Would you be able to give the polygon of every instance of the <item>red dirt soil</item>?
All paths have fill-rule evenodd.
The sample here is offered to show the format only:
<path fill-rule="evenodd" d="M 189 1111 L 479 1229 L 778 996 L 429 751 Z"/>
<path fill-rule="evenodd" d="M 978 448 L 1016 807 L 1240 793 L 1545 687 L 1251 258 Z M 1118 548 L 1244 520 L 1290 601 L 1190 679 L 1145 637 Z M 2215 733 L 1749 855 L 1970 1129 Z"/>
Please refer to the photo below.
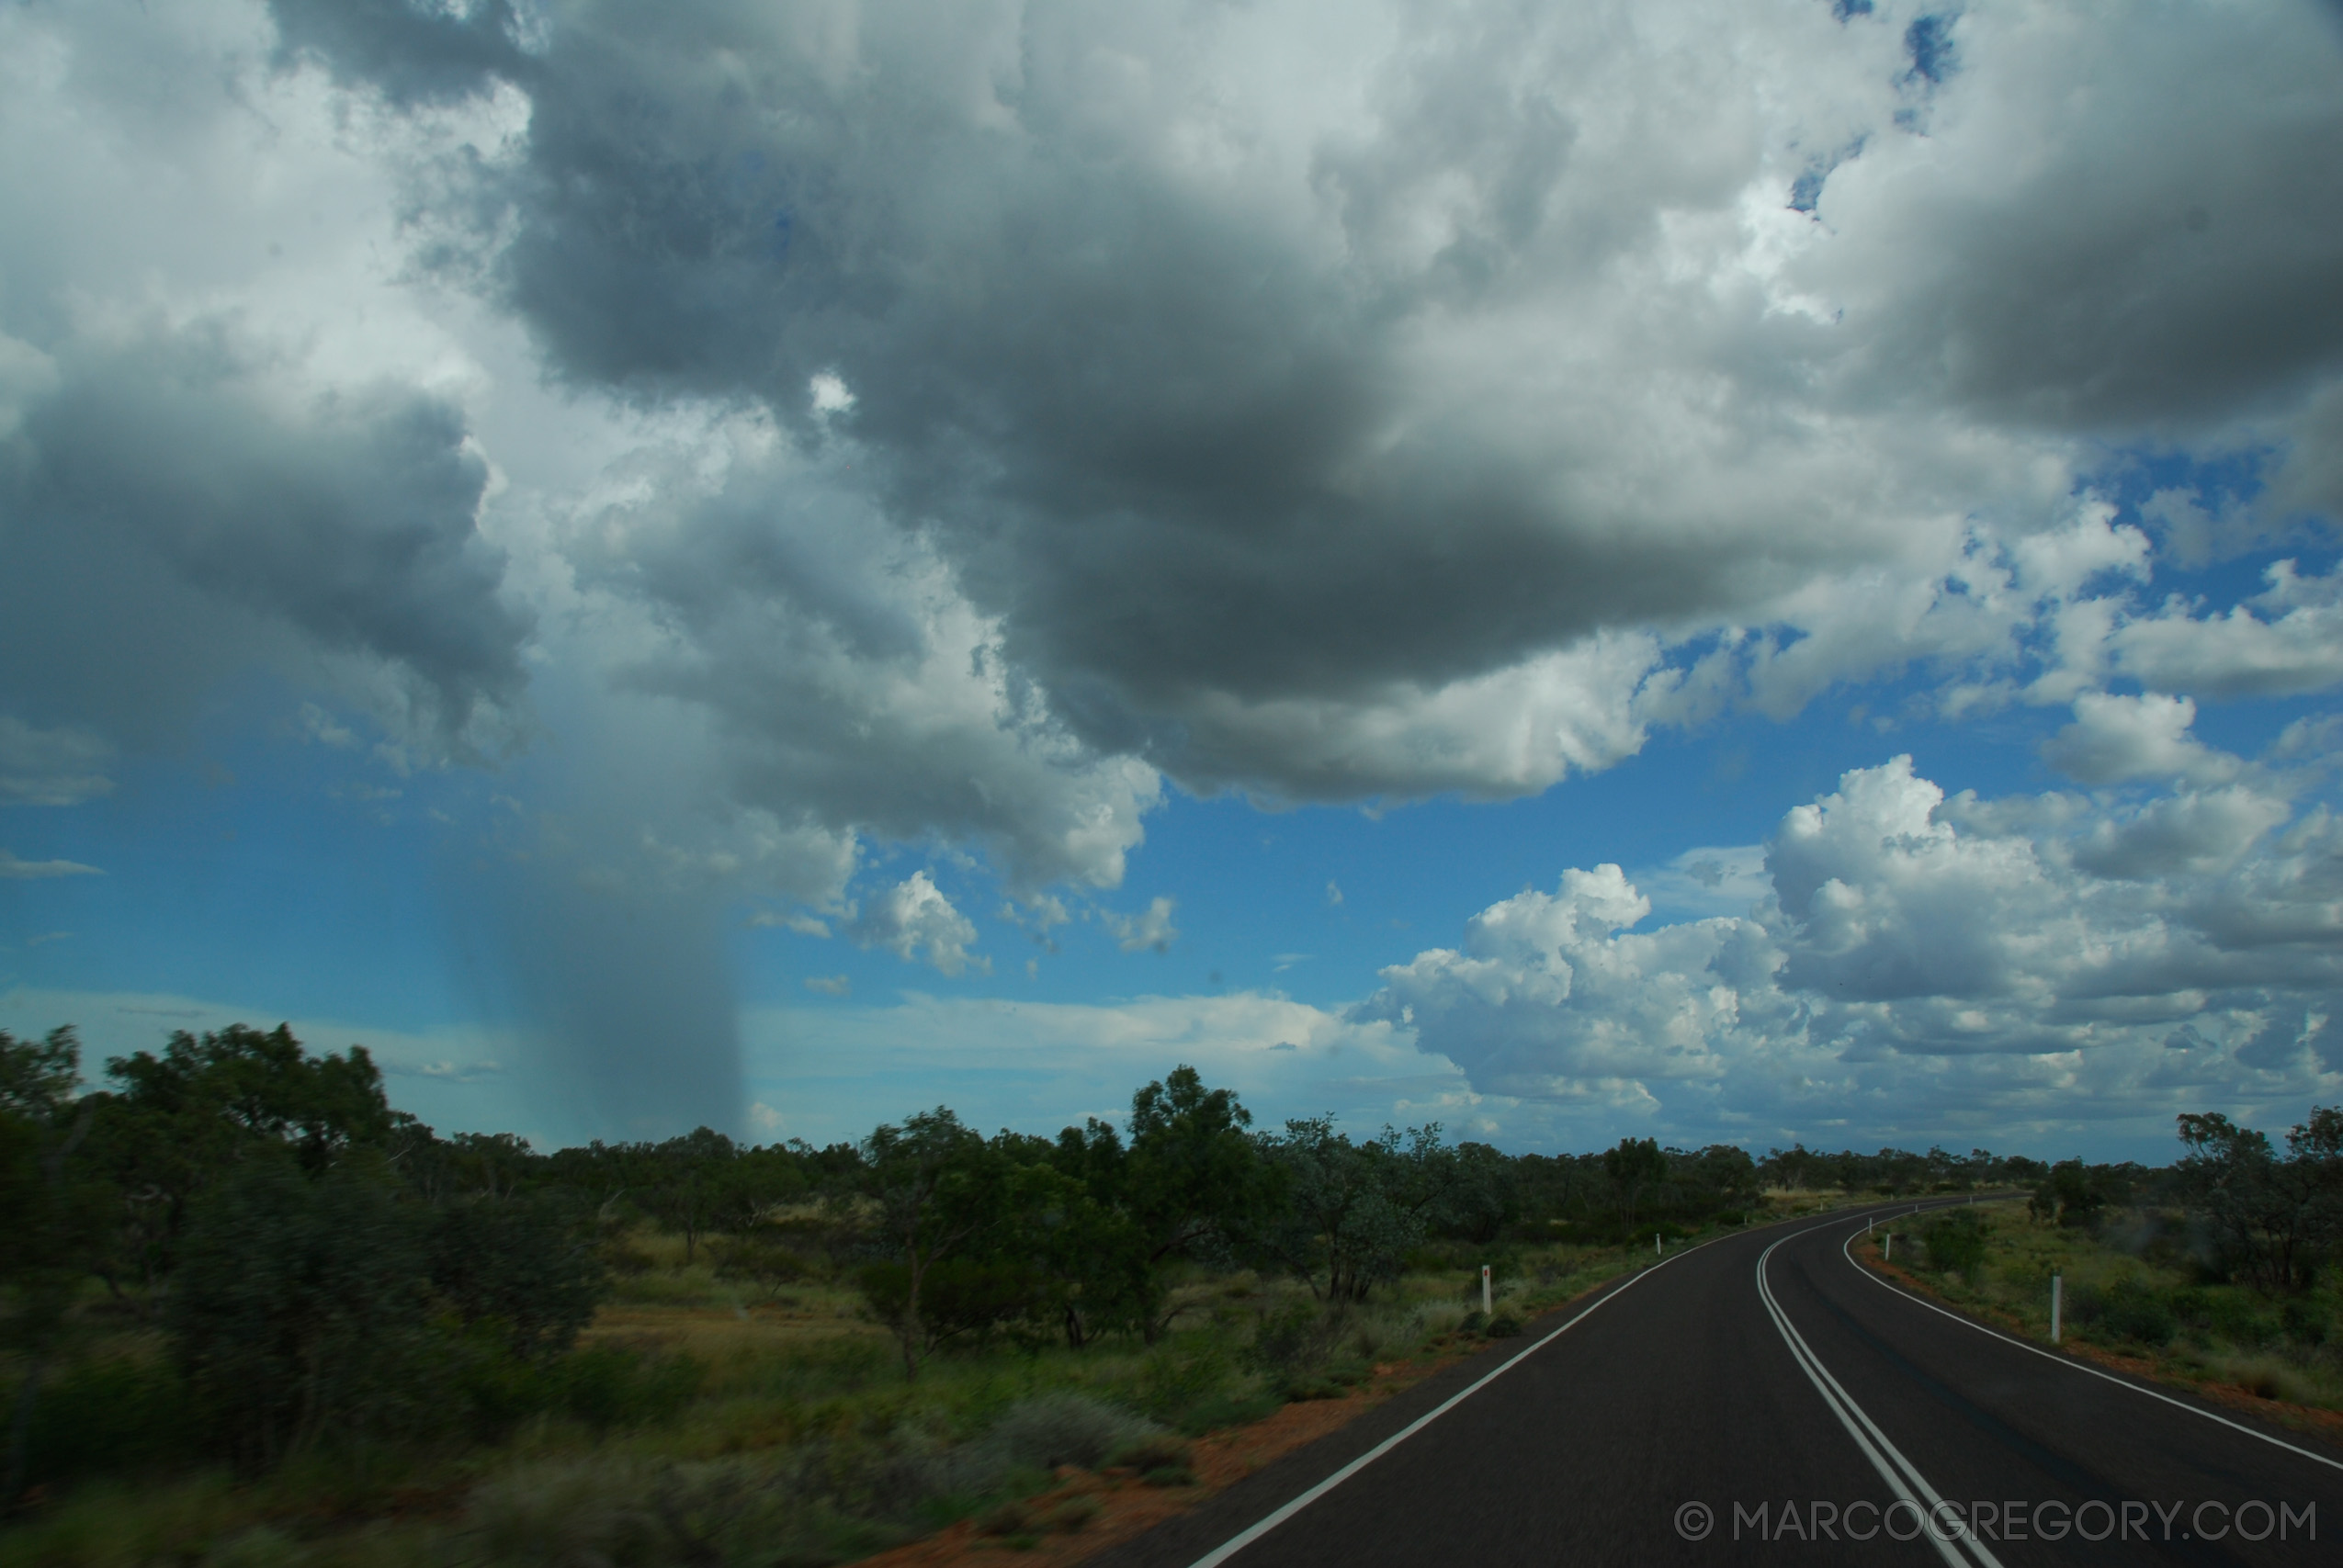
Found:
<path fill-rule="evenodd" d="M 1099 1510 L 1076 1531 L 1043 1533 L 1039 1526 L 1015 1542 L 980 1530 L 975 1520 L 964 1520 L 925 1538 L 863 1560 L 857 1568 L 969 1568 L 975 1564 L 1070 1565 L 1173 1517 L 1280 1458 L 1346 1425 L 1480 1344 L 1472 1342 L 1426 1360 L 1377 1365 L 1371 1378 L 1341 1398 L 1290 1404 L 1261 1422 L 1208 1435 L 1193 1444 L 1193 1486 L 1152 1487 L 1126 1470 L 1093 1474 L 1066 1467 L 1059 1472 L 1060 1485 L 1025 1503 L 1036 1520 L 1077 1499 L 1090 1499 Z"/>

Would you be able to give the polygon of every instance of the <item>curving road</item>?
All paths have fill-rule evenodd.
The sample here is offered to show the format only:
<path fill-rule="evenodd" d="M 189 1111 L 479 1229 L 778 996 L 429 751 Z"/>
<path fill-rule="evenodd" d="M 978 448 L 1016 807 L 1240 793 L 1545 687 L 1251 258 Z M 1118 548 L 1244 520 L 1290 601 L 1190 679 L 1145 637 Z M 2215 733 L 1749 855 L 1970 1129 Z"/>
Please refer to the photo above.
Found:
<path fill-rule="evenodd" d="M 2006 1568 L 2054 1563 L 2337 1563 L 2343 1554 L 2343 1450 L 2002 1337 L 1890 1285 L 1855 1263 L 1848 1247 L 1871 1215 L 1907 1215 L 1908 1202 L 1770 1227 L 1689 1249 L 1531 1326 L 1526 1336 L 1441 1373 L 1337 1434 L 1279 1461 L 1193 1512 L 1091 1560 L 1099 1568 L 1353 1568 L 1363 1564 L 1704 1564 L 1749 1560 Z"/>

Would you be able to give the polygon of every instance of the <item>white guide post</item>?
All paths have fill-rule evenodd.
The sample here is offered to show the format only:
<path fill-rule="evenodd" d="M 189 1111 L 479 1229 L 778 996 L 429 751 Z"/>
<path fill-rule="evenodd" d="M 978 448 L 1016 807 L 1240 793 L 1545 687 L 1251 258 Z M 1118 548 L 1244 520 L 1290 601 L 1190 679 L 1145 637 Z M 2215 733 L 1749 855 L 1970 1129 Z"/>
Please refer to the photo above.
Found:
<path fill-rule="evenodd" d="M 1662 1240 L 1660 1233 L 1655 1232 L 1655 1257 L 1660 1256 L 1662 1251 Z"/>
<path fill-rule="evenodd" d="M 1480 1271 L 1481 1279 L 1482 1313 L 1486 1318 L 1493 1310 L 1492 1282 L 1490 1266 L 1483 1265 Z"/>
<path fill-rule="evenodd" d="M 2054 1272 L 2051 1282 L 2050 1335 L 2053 1343 L 2060 1343 L 2063 1286 L 2063 1276 Z"/>
<path fill-rule="evenodd" d="M 1892 1261 L 1892 1250 L 1894 1236 L 1892 1231 L 1885 1236 L 1883 1251 L 1884 1261 Z"/>

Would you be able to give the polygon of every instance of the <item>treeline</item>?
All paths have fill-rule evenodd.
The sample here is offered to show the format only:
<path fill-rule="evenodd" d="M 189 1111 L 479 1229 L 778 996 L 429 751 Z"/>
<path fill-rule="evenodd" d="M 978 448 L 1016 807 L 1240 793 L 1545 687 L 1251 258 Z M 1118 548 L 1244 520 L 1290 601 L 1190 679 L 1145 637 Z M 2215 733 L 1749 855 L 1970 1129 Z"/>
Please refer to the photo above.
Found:
<path fill-rule="evenodd" d="M 111 1061 L 90 1089 L 71 1029 L 21 1043 L 0 1031 L 0 1258 L 8 1348 L 17 1373 L 5 1496 L 20 1493 L 43 1385 L 72 1361 L 75 1336 L 111 1320 L 161 1330 L 170 1357 L 152 1398 L 245 1466 L 264 1466 L 327 1439 L 444 1430 L 452 1422 L 490 1437 L 541 1408 L 607 1424 L 688 1395 L 673 1369 L 575 1346 L 616 1272 L 648 1267 L 637 1238 L 654 1225 L 724 1277 L 776 1290 L 805 1277 L 849 1284 L 894 1336 L 907 1377 L 949 1343 L 1012 1334 L 1081 1347 L 1111 1335 L 1155 1344 L 1181 1313 L 1175 1285 L 1198 1269 L 1244 1268 L 1292 1277 L 1325 1303 L 1363 1302 L 1409 1266 L 1465 1269 L 1528 1242 L 1616 1243 L 1745 1219 L 1771 1188 L 1935 1192 L 2032 1181 L 2048 1168 L 1987 1155 L 1679 1150 L 1632 1138 L 1597 1155 L 1511 1156 L 1480 1143 L 1445 1144 L 1436 1124 L 1354 1138 L 1323 1117 L 1258 1130 L 1236 1095 L 1183 1066 L 1138 1090 L 1123 1126 L 1093 1119 L 1056 1136 L 978 1133 L 944 1108 L 905 1118 L 853 1145 L 745 1146 L 706 1128 L 664 1142 L 599 1143 L 542 1154 L 511 1134 L 441 1135 L 390 1104 L 366 1050 L 311 1055 L 290 1033 L 234 1026 Z"/>

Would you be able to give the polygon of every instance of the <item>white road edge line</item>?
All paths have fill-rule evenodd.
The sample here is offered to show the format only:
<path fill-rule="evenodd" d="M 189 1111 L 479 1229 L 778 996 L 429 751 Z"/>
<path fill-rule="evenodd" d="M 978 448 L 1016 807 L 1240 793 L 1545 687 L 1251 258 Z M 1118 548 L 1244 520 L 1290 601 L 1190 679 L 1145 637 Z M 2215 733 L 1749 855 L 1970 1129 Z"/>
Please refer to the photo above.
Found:
<path fill-rule="evenodd" d="M 1771 1291 L 1765 1269 L 1771 1255 L 1784 1242 L 1825 1226 L 1816 1225 L 1776 1241 L 1760 1256 L 1755 1278 L 1760 1298 L 1798 1364 L 1873 1467 L 1899 1498 L 1923 1513 L 1921 1527 L 1949 1568 L 1969 1568 L 1952 1542 L 1939 1534 L 1935 1527 L 1945 1501 L 1836 1380 L 1794 1329 Z M 1997 1557 L 1974 1537 L 1964 1517 L 1953 1539 L 1967 1549 L 1982 1568 L 2002 1568 Z M 1914 1487 L 1928 1500 L 1926 1510 L 1913 1495 Z"/>
<path fill-rule="evenodd" d="M 2081 1361 L 2021 1340 L 1915 1295 L 1868 1269 L 1851 1258 L 1851 1234 L 1842 1247 L 1842 1254 L 1856 1271 L 1898 1298 L 1937 1313 L 1964 1325 L 2070 1369 L 2088 1374 L 2333 1468 L 2343 1471 L 2343 1461 L 2303 1448 Z"/>
<path fill-rule="evenodd" d="M 1413 1422 L 1191 1564 L 1189 1568 L 1216 1568 L 1300 1512 L 1477 1392 L 1571 1329 L 1590 1314 L 1677 1260 L 1726 1237 L 1720 1235 L 1639 1271 L 1588 1305 L 1571 1318 Z"/>

